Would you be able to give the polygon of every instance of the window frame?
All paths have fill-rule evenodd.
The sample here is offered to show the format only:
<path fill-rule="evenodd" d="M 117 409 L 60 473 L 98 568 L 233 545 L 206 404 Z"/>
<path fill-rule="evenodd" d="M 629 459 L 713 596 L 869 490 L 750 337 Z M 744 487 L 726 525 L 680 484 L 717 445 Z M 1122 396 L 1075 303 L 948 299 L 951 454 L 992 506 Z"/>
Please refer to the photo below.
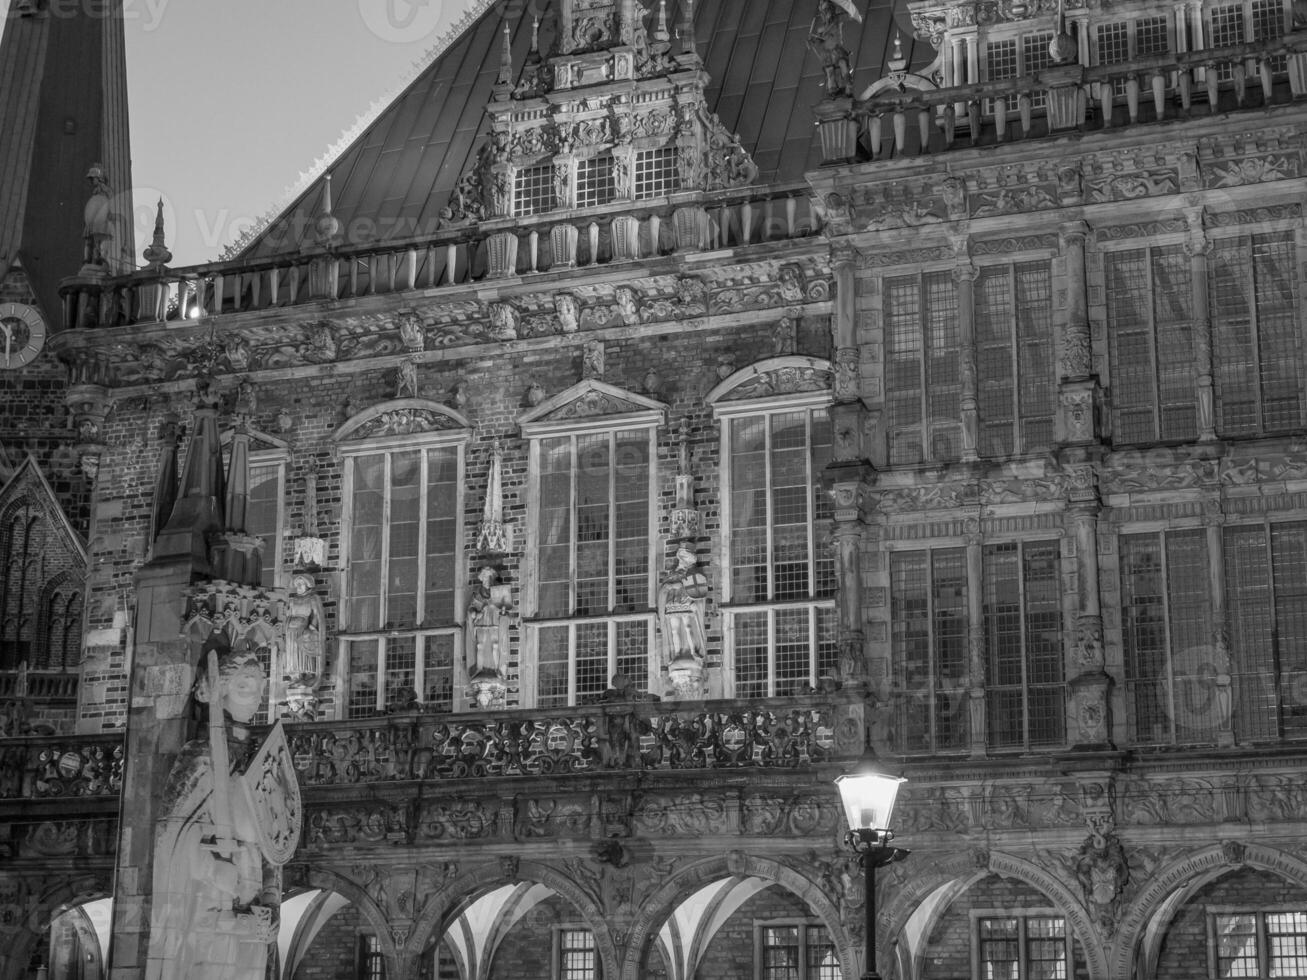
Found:
<path fill-rule="evenodd" d="M 1067 978 L 1076 976 L 1075 937 L 1072 924 L 1067 916 L 1054 908 L 1041 908 L 1016 910 L 992 908 L 970 909 L 970 927 L 971 973 L 973 980 L 984 980 L 984 961 L 981 954 L 980 925 L 982 920 L 1003 919 L 1016 919 L 1018 923 L 1018 970 L 1015 980 L 1029 980 L 1030 974 L 1029 931 L 1029 920 L 1042 919 L 1058 920 L 1062 923 L 1063 935 L 1060 939 L 1064 947 Z"/>
<path fill-rule="evenodd" d="M 814 975 L 810 969 L 808 951 L 810 944 L 809 930 L 820 929 L 825 931 L 829 940 L 828 944 L 835 958 L 836 980 L 843 975 L 837 946 L 828 926 L 819 919 L 795 917 L 773 919 L 754 919 L 753 924 L 753 980 L 765 980 L 763 958 L 765 930 L 776 928 L 793 928 L 797 930 L 798 971 L 800 980 L 822 980 L 820 963 Z"/>
<path fill-rule="evenodd" d="M 1193 332 L 1201 328 L 1195 319 L 1194 286 L 1190 258 L 1184 251 L 1184 244 L 1180 236 L 1164 236 L 1142 243 L 1134 241 L 1100 251 L 1100 272 L 1104 301 L 1103 329 L 1105 334 L 1111 407 L 1111 431 L 1114 445 L 1141 445 L 1153 443 L 1187 443 L 1198 439 L 1198 400 L 1197 371 L 1192 352 L 1195 346 Z M 1112 317 L 1109 297 L 1113 291 L 1110 269 L 1113 257 L 1142 251 L 1146 268 L 1144 278 L 1147 285 L 1148 317 L 1145 333 L 1148 341 L 1149 369 L 1147 407 L 1151 414 L 1151 431 L 1146 435 L 1126 437 L 1121 420 L 1123 408 L 1119 393 L 1120 377 L 1125 375 L 1124 363 L 1130 359 L 1118 356 L 1118 331 L 1122 329 Z M 1163 349 L 1159 342 L 1158 292 L 1156 288 L 1155 262 L 1158 252 L 1176 249 L 1180 251 L 1187 292 L 1183 298 L 1187 316 L 1163 322 L 1163 328 L 1170 330 L 1188 330 L 1189 336 L 1182 346 L 1190 352 L 1189 369 L 1179 373 L 1190 381 L 1185 402 L 1164 399 Z M 1169 433 L 1166 428 L 1167 413 L 1188 407 L 1189 413 L 1188 428 L 1178 433 Z M 1129 406 L 1134 413 L 1140 411 L 1140 401 Z"/>
<path fill-rule="evenodd" d="M 822 611 L 834 618 L 837 583 L 833 584 L 830 596 L 817 595 L 818 565 L 822 540 L 815 498 L 808 500 L 811 509 L 808 524 L 808 597 L 793 599 L 777 599 L 774 570 L 768 586 L 770 597 L 762 601 L 737 602 L 732 575 L 725 571 L 720 584 L 723 640 L 722 667 L 724 692 L 735 692 L 737 685 L 736 647 L 737 617 L 766 611 L 768 640 L 767 691 L 764 697 L 778 697 L 776 669 L 776 616 L 781 610 L 808 609 L 809 648 L 808 657 L 808 684 L 815 686 L 819 680 L 819 648 Z M 720 475 L 721 567 L 726 571 L 734 567 L 731 545 L 734 489 L 731 481 L 732 423 L 743 418 L 764 418 L 770 435 L 770 420 L 773 416 L 805 412 L 808 420 L 808 486 L 818 488 L 823 475 L 816 473 L 812 460 L 813 432 L 817 424 L 831 425 L 832 395 L 828 390 L 767 398 L 722 402 L 713 405 L 714 416 L 720 427 L 721 470 Z M 769 517 L 766 527 L 768 556 L 774 554 L 773 524 Z M 771 461 L 769 448 L 766 486 L 769 500 L 773 489 L 770 474 Z M 824 421 L 813 417 L 817 410 L 825 414 Z"/>
<path fill-rule="evenodd" d="M 1221 905 L 1206 905 L 1204 909 L 1207 945 L 1207 968 L 1211 977 L 1219 976 L 1219 934 L 1216 921 L 1222 916 L 1250 915 L 1255 917 L 1255 953 L 1258 965 L 1258 973 L 1246 980 L 1268 980 L 1272 977 L 1282 977 L 1291 980 L 1295 977 L 1307 977 L 1307 970 L 1297 974 L 1271 973 L 1269 933 L 1267 922 L 1268 915 L 1289 914 L 1307 915 L 1307 907 L 1286 905 L 1246 906 Z M 1304 932 L 1286 934 L 1307 937 L 1307 923 L 1304 923 Z"/>
<path fill-rule="evenodd" d="M 466 469 L 470 432 L 461 428 L 433 432 L 343 443 L 337 448 L 343 464 L 342 484 L 341 549 L 342 586 L 339 606 L 335 673 L 340 683 L 338 715 L 345 719 L 371 717 L 382 714 L 386 707 L 387 641 L 414 637 L 414 684 L 421 701 L 425 689 L 426 637 L 452 637 L 453 680 L 450 706 L 439 710 L 461 711 L 465 701 L 458 694 L 464 685 L 466 669 L 463 659 L 463 630 L 467 587 L 465 569 L 467 554 L 465 539 Z M 378 628 L 355 630 L 350 622 L 353 593 L 351 575 L 355 466 L 360 457 L 418 452 L 425 476 L 429 451 L 451 449 L 456 452 L 454 553 L 453 558 L 453 610 L 449 621 L 427 626 L 422 615 L 413 626 L 387 628 L 383 621 Z M 375 707 L 372 714 L 354 715 L 351 644 L 373 642 L 377 643 Z M 416 593 L 420 599 L 424 595 L 425 556 L 419 547 Z M 388 529 L 391 503 L 387 489 L 380 526 Z M 383 573 L 379 601 L 382 611 L 387 598 Z M 426 481 L 420 480 L 421 498 L 425 507 Z M 418 523 L 425 533 L 426 518 L 419 518 Z"/>
<path fill-rule="evenodd" d="M 522 617 L 520 683 L 521 707 L 539 707 L 539 659 L 542 629 L 568 627 L 568 684 L 567 707 L 577 704 L 577 625 L 584 624 L 609 623 L 608 681 L 618 662 L 613 624 L 636 621 L 648 624 L 647 682 L 636 687 L 653 691 L 660 675 L 655 629 L 659 549 L 658 429 L 665 422 L 665 411 L 657 408 L 613 415 L 555 421 L 522 422 L 521 433 L 528 446 L 528 475 L 527 530 L 522 567 Z M 567 615 L 540 617 L 541 452 L 544 441 L 568 437 L 574 441 L 585 436 L 604 434 L 614 439 L 618 432 L 644 430 L 648 439 L 649 454 L 647 540 L 647 608 L 618 614 L 611 610 L 600 616 Z M 570 539 L 569 573 L 574 575 L 576 558 L 576 525 L 573 519 Z M 608 570 L 610 603 L 615 585 L 613 563 Z M 571 485 L 573 497 L 571 514 L 575 515 L 575 468 Z M 574 607 L 575 591 L 569 597 L 569 605 Z"/>
<path fill-rule="evenodd" d="M 361 980 L 386 980 L 386 958 L 378 936 L 373 932 L 366 930 L 359 930 L 356 934 L 356 976 Z"/>
<path fill-rule="evenodd" d="M 602 961 L 597 940 L 592 929 L 582 923 L 568 923 L 555 924 L 552 928 L 551 980 L 602 980 Z M 588 972 L 588 976 L 577 977 L 567 972 L 563 962 L 564 954 L 573 949 L 589 949 L 593 954 L 593 967 Z M 565 945 L 565 937 L 583 934 L 590 937 L 590 947 L 572 947 Z"/>
<path fill-rule="evenodd" d="M 1208 298 L 1214 355 L 1213 378 L 1217 432 L 1219 436 L 1234 439 L 1284 435 L 1302 428 L 1307 422 L 1307 383 L 1303 371 L 1307 345 L 1303 342 L 1304 316 L 1301 306 L 1304 292 L 1300 267 L 1307 250 L 1302 247 L 1299 234 L 1294 226 L 1277 224 L 1251 232 L 1211 236 L 1211 248 L 1207 257 L 1209 292 Z M 1258 304 L 1255 283 L 1247 314 L 1248 326 L 1254 341 L 1252 366 L 1255 376 L 1255 396 L 1256 420 L 1251 431 L 1230 432 L 1230 427 L 1226 424 L 1220 354 L 1223 348 L 1221 337 L 1222 323 L 1218 311 L 1216 253 L 1224 246 L 1240 243 L 1240 255 L 1247 255 L 1250 270 L 1257 259 L 1256 250 L 1258 241 L 1285 241 L 1292 251 L 1290 263 L 1292 274 L 1288 282 L 1292 291 L 1291 314 L 1294 328 L 1288 332 L 1295 347 L 1296 362 L 1293 373 L 1297 380 L 1298 418 L 1290 423 L 1275 427 L 1267 426 L 1266 380 L 1263 376 L 1263 367 L 1260 324 L 1265 313 Z"/>
<path fill-rule="evenodd" d="M 1026 78 L 1053 65 L 1051 55 L 1047 55 L 1048 46 L 1057 33 L 1056 25 L 1051 22 L 1041 28 L 1035 21 L 1017 25 L 1008 25 L 986 31 L 981 49 L 980 77 L 985 81 L 1011 81 Z M 1015 72 L 995 78 L 991 59 L 991 48 L 1008 43 L 1014 44 Z M 1029 92 L 1031 112 L 1041 113 L 1047 110 L 1047 93 L 1041 88 Z M 1008 97 L 1006 118 L 1016 118 L 1021 114 L 1017 98 Z M 987 98 L 983 110 L 986 116 L 994 116 L 996 109 L 996 100 Z M 1047 57 L 1031 58 L 1032 47 L 1041 47 Z M 1032 60 L 1036 62 L 1035 68 L 1028 67 Z"/>
<path fill-rule="evenodd" d="M 962 334 L 961 292 L 958 288 L 955 267 L 904 270 L 882 276 L 880 286 L 884 356 L 884 397 L 888 460 L 890 469 L 956 462 L 962 458 L 962 391 L 963 359 L 966 354 Z M 915 280 L 917 307 L 913 327 L 917 341 L 914 357 L 918 371 L 914 384 L 898 386 L 891 383 L 891 369 L 900 356 L 895 349 L 890 298 L 893 283 Z M 932 352 L 936 350 L 928 310 L 930 294 L 926 280 L 941 277 L 950 285 L 945 294 L 952 302 L 951 323 L 956 376 L 946 384 L 935 381 L 932 372 Z M 896 417 L 894 395 L 916 391 L 916 422 L 911 425 L 900 424 Z M 915 459 L 896 459 L 896 434 L 917 431 L 918 453 Z M 952 419 L 936 419 L 932 413 L 932 397 L 947 397 L 945 389 L 957 400 L 957 407 Z M 937 456 L 934 450 L 934 438 L 937 429 L 950 436 L 957 451 L 945 456 Z"/>
<path fill-rule="evenodd" d="M 979 418 L 978 451 L 981 458 L 996 459 L 1047 452 L 1054 445 L 1057 408 L 1056 315 L 1055 301 L 1056 289 L 1052 256 L 1014 256 L 1005 261 L 980 264 L 973 290 L 972 319 L 977 361 L 976 401 Z M 986 453 L 986 422 L 984 410 L 986 383 L 983 353 L 985 341 L 982 335 L 982 278 L 1000 271 L 1005 273 L 1008 307 L 1005 318 L 995 315 L 1009 324 L 1004 341 L 1010 352 L 1012 387 L 1011 414 L 1007 421 L 1012 447 L 1008 452 Z M 1030 315 L 1019 301 L 1018 270 L 1036 265 L 1042 266 L 1047 278 L 1047 322 L 1028 330 L 1047 339 L 1045 387 L 1048 410 L 1045 416 L 1028 414 L 1027 405 L 1038 400 L 1033 381 L 1022 369 L 1023 341 L 1022 320 Z M 1042 418 L 1047 420 L 1048 438 L 1043 444 L 1028 438 L 1028 430 Z"/>
<path fill-rule="evenodd" d="M 271 573 L 272 585 L 263 587 L 284 587 L 288 579 L 285 560 L 286 522 L 286 488 L 288 457 L 287 449 L 251 449 L 248 461 L 250 487 L 254 486 L 254 470 L 272 468 L 276 470 L 276 504 L 272 537 L 271 554 L 262 554 L 264 575 Z"/>

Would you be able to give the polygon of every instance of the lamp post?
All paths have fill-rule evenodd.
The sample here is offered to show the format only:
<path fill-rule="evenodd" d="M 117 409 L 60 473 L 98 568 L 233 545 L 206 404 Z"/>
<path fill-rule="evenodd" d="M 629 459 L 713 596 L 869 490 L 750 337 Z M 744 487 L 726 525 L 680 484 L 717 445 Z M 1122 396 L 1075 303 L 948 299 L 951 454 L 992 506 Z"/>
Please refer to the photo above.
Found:
<path fill-rule="evenodd" d="M 835 783 L 841 797 L 849 828 L 845 841 L 860 857 L 865 877 L 865 927 L 866 931 L 865 966 L 861 980 L 881 980 L 876 966 L 875 907 L 875 869 L 905 859 L 910 851 L 889 845 L 894 835 L 889 824 L 897 796 L 905 778 L 885 773 L 872 747 L 868 746 L 864 754 L 850 771 L 836 778 Z"/>

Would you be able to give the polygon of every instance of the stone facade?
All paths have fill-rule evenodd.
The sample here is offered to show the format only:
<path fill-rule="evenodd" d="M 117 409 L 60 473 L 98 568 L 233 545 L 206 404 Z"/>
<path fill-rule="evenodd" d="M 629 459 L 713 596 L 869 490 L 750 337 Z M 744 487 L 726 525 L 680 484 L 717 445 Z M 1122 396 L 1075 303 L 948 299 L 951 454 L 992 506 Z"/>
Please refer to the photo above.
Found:
<path fill-rule="evenodd" d="M 157 791 L 183 749 L 194 669 L 222 630 L 265 658 L 272 683 L 261 721 L 282 720 L 303 804 L 302 834 L 282 880 L 282 976 L 556 976 L 562 962 L 611 978 L 749 975 L 767 957 L 807 956 L 804 977 L 861 974 L 865 899 L 831 782 L 870 743 L 909 777 L 894 823 L 912 858 L 881 872 L 876 923 L 882 974 L 906 980 L 1039 975 L 1040 962 L 1086 980 L 1274 969 L 1272 938 L 1307 935 L 1307 838 L 1302 807 L 1307 464 L 1303 455 L 1303 59 L 1297 32 L 1198 45 L 1224 14 L 1142 4 L 1122 24 L 1099 7 L 914 3 L 914 25 L 942 54 L 922 75 L 892 57 L 882 80 L 849 77 L 845 4 L 819 0 L 811 38 L 827 96 L 814 108 L 826 161 L 799 188 L 758 184 L 755 161 L 711 113 L 692 26 L 625 2 L 562 3 L 558 49 L 534 43 L 525 66 L 506 47 L 483 145 L 431 240 L 364 247 L 348 240 L 324 196 L 312 248 L 271 257 L 115 278 L 91 267 L 66 281 L 64 317 L 50 347 L 67 369 L 67 388 L 44 384 L 55 359 L 3 392 L 70 423 L 85 488 L 49 484 L 87 546 L 84 655 L 75 720 L 0 744 L 0 979 L 39 963 L 53 913 L 108 896 L 116 867 L 112 977 L 146 976 Z M 292 677 L 282 668 L 291 633 L 318 666 Z"/>

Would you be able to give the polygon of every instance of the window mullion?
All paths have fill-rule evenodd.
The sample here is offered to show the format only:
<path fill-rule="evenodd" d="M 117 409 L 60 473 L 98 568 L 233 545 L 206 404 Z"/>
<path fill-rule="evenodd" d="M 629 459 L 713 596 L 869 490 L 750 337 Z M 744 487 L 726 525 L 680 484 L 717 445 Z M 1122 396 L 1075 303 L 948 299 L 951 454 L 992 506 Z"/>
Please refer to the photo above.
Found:
<path fill-rule="evenodd" d="M 1179 739 L 1175 720 L 1177 716 L 1175 701 L 1176 683 L 1174 668 L 1174 654 L 1172 644 L 1172 610 L 1170 598 L 1170 576 L 1167 533 L 1158 531 L 1159 549 L 1158 548 L 1160 576 L 1159 585 L 1163 614 L 1162 618 L 1163 624 L 1167 686 L 1167 705 L 1169 742 L 1173 744 Z"/>
<path fill-rule="evenodd" d="M 766 516 L 767 592 L 766 599 L 770 602 L 775 600 L 776 585 L 775 580 L 774 491 L 772 450 L 772 428 L 773 416 L 767 415 L 763 419 L 765 451 L 764 455 Z"/>
<path fill-rule="evenodd" d="M 577 687 L 577 623 L 568 623 L 568 665 L 567 700 L 569 704 L 575 704 Z"/>
<path fill-rule="evenodd" d="M 928 657 L 926 677 L 924 681 L 927 687 L 928 718 L 929 728 L 927 739 L 932 751 L 936 751 L 937 711 L 938 710 L 935 685 L 937 654 L 936 641 L 935 599 L 933 590 L 934 578 L 933 549 L 925 549 L 925 593 L 927 609 Z"/>
<path fill-rule="evenodd" d="M 1273 527 L 1269 519 L 1264 518 L 1265 558 L 1268 570 L 1267 589 L 1269 604 L 1269 620 L 1273 637 L 1279 637 L 1278 622 L 1278 591 L 1276 587 L 1274 553 L 1272 531 Z M 1280 668 L 1279 643 L 1274 641 L 1271 645 L 1272 662 L 1269 666 L 1276 678 L 1280 677 Z M 1277 737 L 1282 737 L 1281 726 L 1281 711 L 1282 697 L 1280 691 L 1275 691 L 1275 728 Z"/>
<path fill-rule="evenodd" d="M 569 439 L 568 447 L 569 455 L 569 569 L 568 584 L 569 596 L 568 609 L 569 615 L 575 615 L 577 606 L 578 543 L 579 536 L 578 513 L 578 486 L 579 478 L 577 437 L 573 434 Z M 574 662 L 575 656 L 575 649 L 573 643 L 570 657 Z"/>
<path fill-rule="evenodd" d="M 1021 408 L 1022 378 L 1020 374 L 1018 318 L 1019 310 L 1017 303 L 1016 276 L 1016 267 L 1014 263 L 1007 271 L 1008 279 L 1009 309 L 1015 312 L 1010 325 L 1011 361 L 1013 384 L 1012 406 L 1013 414 L 1013 445 L 1015 453 L 1019 454 L 1025 451 L 1022 435 L 1022 413 Z"/>
<path fill-rule="evenodd" d="M 615 431 L 607 434 L 608 446 L 607 500 L 608 520 L 608 538 L 607 542 L 608 558 L 606 577 L 607 612 L 611 615 L 615 609 L 616 599 L 616 553 L 617 513 L 616 499 L 617 441 Z"/>
<path fill-rule="evenodd" d="M 427 623 L 426 604 L 427 544 L 428 527 L 429 479 L 430 450 L 419 451 L 418 511 L 415 614 L 415 627 Z"/>
<path fill-rule="evenodd" d="M 1030 747 L 1030 687 L 1027 626 L 1027 601 L 1026 590 L 1028 586 L 1024 558 L 1024 543 L 1018 543 L 1016 573 L 1018 581 L 1018 600 L 1019 634 L 1021 645 L 1021 699 L 1022 703 L 1023 747 Z"/>
<path fill-rule="evenodd" d="M 1250 338 L 1252 349 L 1253 382 L 1256 394 L 1256 407 L 1257 431 L 1260 435 L 1266 431 L 1264 377 L 1261 349 L 1260 320 L 1260 309 L 1257 301 L 1259 274 L 1255 248 L 1251 237 L 1247 237 L 1247 244 L 1249 259 L 1249 269 L 1252 278 L 1249 307 Z M 1252 37 L 1251 32 L 1245 36 Z"/>
<path fill-rule="evenodd" d="M 769 697 L 774 697 L 776 693 L 776 653 L 777 635 L 776 610 L 773 606 L 767 609 L 768 623 L 767 674 L 767 691 Z"/>
<path fill-rule="evenodd" d="M 1161 438 L 1163 433 L 1161 394 L 1162 381 L 1159 357 L 1157 303 L 1157 285 L 1153 277 L 1155 249 L 1151 247 L 1145 249 L 1145 257 L 1148 286 L 1149 310 L 1149 334 L 1150 356 L 1152 361 L 1151 370 L 1152 405 L 1154 413 L 1154 438 Z"/>
<path fill-rule="evenodd" d="M 919 436 L 920 442 L 920 459 L 925 460 L 934 459 L 930 443 L 930 419 L 928 391 L 931 381 L 928 372 L 930 353 L 927 348 L 930 340 L 927 324 L 927 293 L 924 274 L 918 274 L 918 316 L 917 327 L 920 332 L 919 350 L 921 387 Z"/>
<path fill-rule="evenodd" d="M 806 480 L 805 517 L 807 532 L 808 586 L 808 599 L 814 598 L 817 570 L 815 512 L 813 494 L 817 484 L 814 469 L 812 447 L 814 443 L 814 413 L 810 410 L 805 410 L 805 468 Z M 810 650 L 816 649 L 810 646 Z"/>
<path fill-rule="evenodd" d="M 379 531 L 381 550 L 380 572 L 378 587 L 378 627 L 384 629 L 388 623 L 389 603 L 390 559 L 391 541 L 389 532 L 391 525 L 392 497 L 392 472 L 393 456 L 387 452 L 384 456 L 383 481 L 382 521 Z"/>

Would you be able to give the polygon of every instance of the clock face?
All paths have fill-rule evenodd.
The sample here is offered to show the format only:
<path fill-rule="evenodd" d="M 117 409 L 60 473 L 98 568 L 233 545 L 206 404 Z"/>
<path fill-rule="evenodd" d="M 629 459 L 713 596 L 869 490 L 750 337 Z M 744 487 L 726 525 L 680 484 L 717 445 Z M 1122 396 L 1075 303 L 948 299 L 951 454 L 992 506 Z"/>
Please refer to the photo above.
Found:
<path fill-rule="evenodd" d="M 43 347 L 46 336 L 46 325 L 38 311 L 24 304 L 4 303 L 0 305 L 0 369 L 14 369 L 22 367 L 34 360 Z"/>

